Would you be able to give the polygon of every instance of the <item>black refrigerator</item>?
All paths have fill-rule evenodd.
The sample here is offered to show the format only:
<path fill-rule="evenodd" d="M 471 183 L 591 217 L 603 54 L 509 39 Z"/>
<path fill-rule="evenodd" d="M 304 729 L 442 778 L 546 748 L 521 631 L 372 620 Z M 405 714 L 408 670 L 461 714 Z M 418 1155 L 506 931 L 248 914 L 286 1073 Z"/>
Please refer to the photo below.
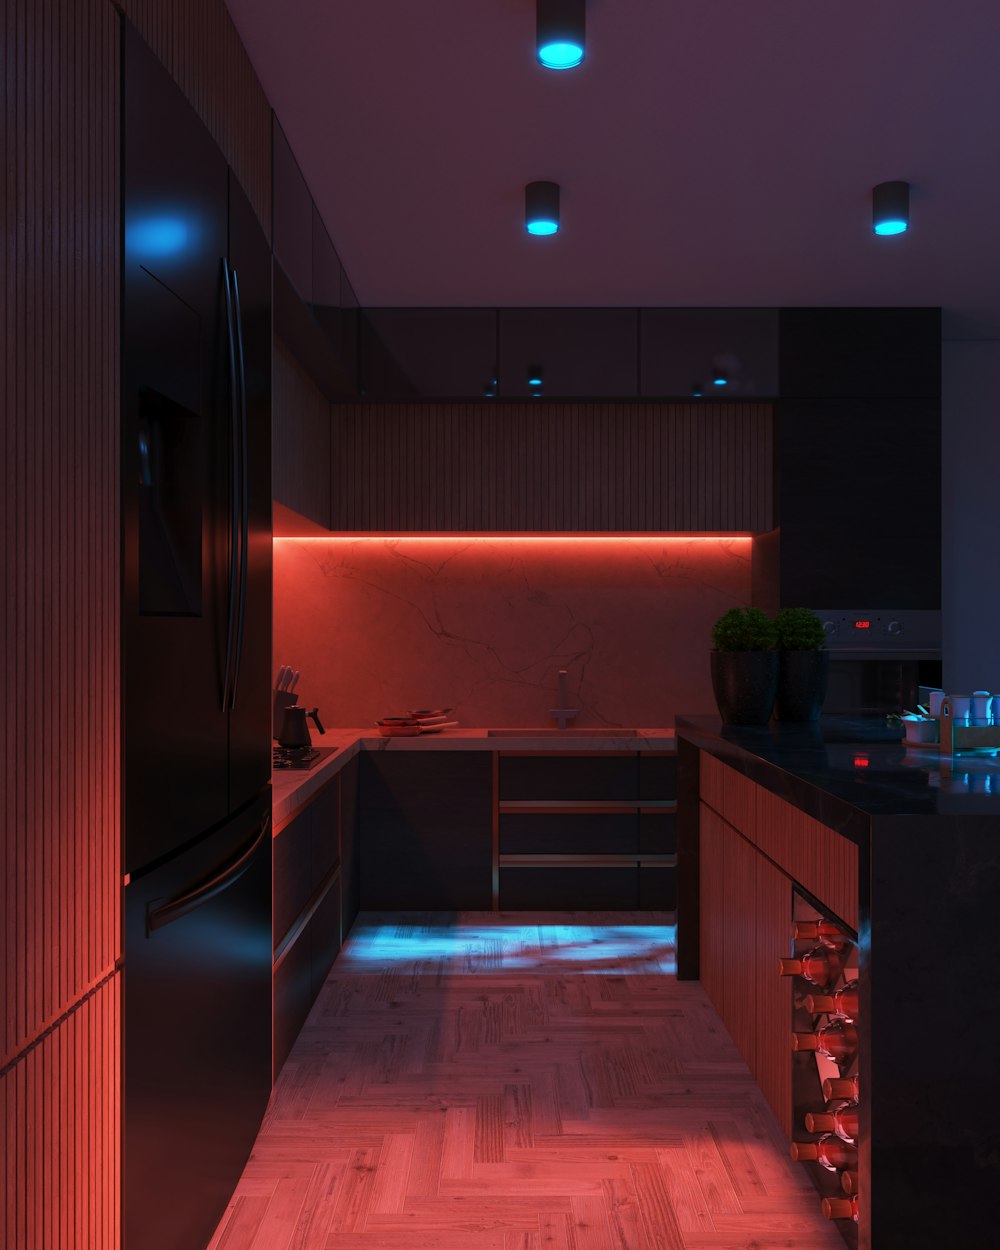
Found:
<path fill-rule="evenodd" d="M 199 1250 L 207 1244 L 250 1152 L 270 1091 L 271 1057 L 271 631 L 270 373 L 271 349 L 271 258 L 268 240 L 225 158 L 172 79 L 127 22 L 123 42 L 122 504 L 125 942 L 123 1155 L 125 1250 Z"/>

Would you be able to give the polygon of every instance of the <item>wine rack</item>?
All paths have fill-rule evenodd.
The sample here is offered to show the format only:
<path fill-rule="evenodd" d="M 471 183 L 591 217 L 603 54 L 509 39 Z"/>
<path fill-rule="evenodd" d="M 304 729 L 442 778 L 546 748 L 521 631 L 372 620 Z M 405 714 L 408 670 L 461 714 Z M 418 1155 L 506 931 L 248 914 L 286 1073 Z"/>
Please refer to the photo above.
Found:
<path fill-rule="evenodd" d="M 853 1250 L 858 1248 L 858 1204 L 866 1199 L 859 1194 L 858 1169 L 860 1098 L 865 1095 L 858 1072 L 859 1032 L 865 1026 L 858 1009 L 858 962 L 857 935 L 842 923 L 818 911 L 810 901 L 795 890 L 793 897 L 793 920 L 789 955 L 779 959 L 779 973 L 791 978 L 792 1116 L 792 1156 L 807 1169 L 820 1197 L 822 1213 L 834 1221 L 846 1244 Z"/>

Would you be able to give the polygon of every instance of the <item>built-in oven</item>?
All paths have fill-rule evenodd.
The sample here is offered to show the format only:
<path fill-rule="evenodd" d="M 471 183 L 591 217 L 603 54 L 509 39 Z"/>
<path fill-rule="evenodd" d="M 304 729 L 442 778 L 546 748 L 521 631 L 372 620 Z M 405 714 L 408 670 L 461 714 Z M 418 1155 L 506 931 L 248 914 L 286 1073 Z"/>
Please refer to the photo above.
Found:
<path fill-rule="evenodd" d="M 853 610 L 816 608 L 816 612 L 823 622 L 830 658 L 829 677 L 824 713 L 898 712 L 904 709 L 916 710 L 919 686 L 941 686 L 941 612 L 934 610 L 891 610 L 887 609 Z"/>

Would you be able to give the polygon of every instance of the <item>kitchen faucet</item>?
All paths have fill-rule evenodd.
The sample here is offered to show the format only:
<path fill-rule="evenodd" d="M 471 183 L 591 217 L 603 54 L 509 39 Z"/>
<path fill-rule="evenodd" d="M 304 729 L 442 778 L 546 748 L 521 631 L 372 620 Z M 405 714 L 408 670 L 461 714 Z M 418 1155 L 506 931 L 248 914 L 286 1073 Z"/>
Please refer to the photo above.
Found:
<path fill-rule="evenodd" d="M 563 669 L 558 669 L 558 684 L 559 704 L 558 708 L 550 709 L 549 715 L 556 719 L 560 730 L 566 729 L 568 721 L 574 719 L 578 713 L 578 709 L 567 709 L 566 704 L 566 681 L 567 671 Z"/>

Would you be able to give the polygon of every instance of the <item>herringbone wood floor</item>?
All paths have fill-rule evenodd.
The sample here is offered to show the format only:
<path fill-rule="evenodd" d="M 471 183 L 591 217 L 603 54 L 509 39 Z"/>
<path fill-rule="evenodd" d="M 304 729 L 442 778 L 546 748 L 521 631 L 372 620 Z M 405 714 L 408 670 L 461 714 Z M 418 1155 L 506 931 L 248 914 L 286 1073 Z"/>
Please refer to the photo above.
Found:
<path fill-rule="evenodd" d="M 839 1235 L 819 1212 L 819 1203 L 700 985 L 676 982 L 670 918 L 652 913 L 368 915 L 360 917 L 276 1085 L 252 1158 L 211 1245 L 211 1250 L 737 1250 L 843 1250 Z"/>

